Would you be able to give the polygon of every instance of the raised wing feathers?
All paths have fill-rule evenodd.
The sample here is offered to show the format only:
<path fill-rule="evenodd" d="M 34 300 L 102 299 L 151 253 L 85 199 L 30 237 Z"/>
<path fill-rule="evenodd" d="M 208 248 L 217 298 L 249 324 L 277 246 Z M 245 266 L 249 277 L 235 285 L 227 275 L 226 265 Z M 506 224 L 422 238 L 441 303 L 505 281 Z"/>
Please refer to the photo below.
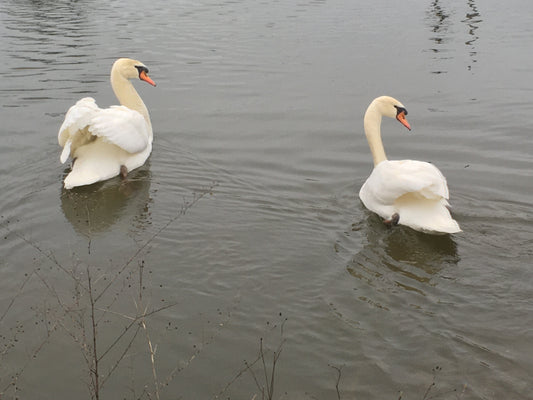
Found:
<path fill-rule="evenodd" d="M 118 146 L 131 153 L 136 153 L 145 149 L 149 142 L 149 137 L 148 126 L 143 116 L 138 112 L 130 109 L 124 106 L 111 106 L 113 107 L 101 110 L 92 118 L 88 128 L 91 133 L 96 136 L 101 137 L 105 140 Z"/>
<path fill-rule="evenodd" d="M 100 109 L 93 98 L 88 97 L 80 100 L 68 110 L 63 123 L 59 130 L 58 137 L 59 144 L 64 148 L 60 158 L 63 164 L 75 149 L 91 141 L 91 135 L 97 136 L 108 142 L 116 145 L 130 153 L 137 153 L 143 151 L 149 144 L 149 128 L 143 116 L 138 112 L 123 106 L 115 106 L 105 109 Z"/>
<path fill-rule="evenodd" d="M 60 146 L 64 147 L 67 141 L 77 134 L 78 131 L 82 130 L 89 125 L 91 120 L 101 109 L 96 104 L 94 99 L 90 97 L 86 97 L 81 99 L 67 111 L 64 121 L 59 130 L 58 139 Z"/>

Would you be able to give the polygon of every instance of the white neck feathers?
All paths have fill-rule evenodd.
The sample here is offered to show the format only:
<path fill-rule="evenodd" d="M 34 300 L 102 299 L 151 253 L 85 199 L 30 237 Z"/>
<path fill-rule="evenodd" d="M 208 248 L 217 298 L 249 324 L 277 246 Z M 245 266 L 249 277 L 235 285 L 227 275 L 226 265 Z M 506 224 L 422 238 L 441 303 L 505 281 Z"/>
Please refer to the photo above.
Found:
<path fill-rule="evenodd" d="M 381 129 L 382 114 L 377 105 L 376 102 L 372 102 L 366 111 L 364 118 L 364 130 L 372 154 L 375 168 L 380 162 L 387 160 L 381 137 Z"/>
<path fill-rule="evenodd" d="M 151 130 L 151 123 L 148 111 L 144 103 L 131 82 L 122 75 L 119 70 L 113 68 L 111 72 L 111 82 L 112 88 L 120 104 L 138 112 L 144 117 Z"/>

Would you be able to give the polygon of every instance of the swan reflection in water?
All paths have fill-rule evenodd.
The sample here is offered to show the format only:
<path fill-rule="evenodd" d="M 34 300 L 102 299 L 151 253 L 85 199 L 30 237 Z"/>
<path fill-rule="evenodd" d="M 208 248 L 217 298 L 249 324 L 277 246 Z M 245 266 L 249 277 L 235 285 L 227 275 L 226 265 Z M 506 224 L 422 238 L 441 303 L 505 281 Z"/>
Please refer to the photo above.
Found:
<path fill-rule="evenodd" d="M 145 165 L 131 174 L 124 180 L 114 178 L 103 182 L 68 190 L 63 188 L 61 194 L 61 207 L 65 216 L 77 232 L 89 238 L 96 233 L 108 231 L 116 224 L 124 224 L 129 230 L 133 226 L 145 226 L 149 215 L 151 176 L 148 163 Z"/>
<path fill-rule="evenodd" d="M 398 226 L 387 228 L 377 215 L 370 215 L 364 223 L 366 232 L 366 243 L 361 251 L 352 257 L 347 267 L 348 272 L 354 277 L 386 291 L 400 287 L 406 290 L 425 294 L 426 285 L 435 286 L 436 284 L 431 278 L 447 267 L 457 265 L 460 259 L 457 252 L 457 246 L 452 236 L 448 235 L 430 235 L 418 232 L 406 227 Z"/>

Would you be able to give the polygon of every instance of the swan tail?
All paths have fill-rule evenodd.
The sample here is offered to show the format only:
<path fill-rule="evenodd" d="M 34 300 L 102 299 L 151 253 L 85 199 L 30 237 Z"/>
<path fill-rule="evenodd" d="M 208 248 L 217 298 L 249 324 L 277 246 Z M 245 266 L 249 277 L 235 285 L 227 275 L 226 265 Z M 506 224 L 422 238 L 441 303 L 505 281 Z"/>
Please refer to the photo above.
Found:
<path fill-rule="evenodd" d="M 412 207 L 405 206 L 400 209 L 399 212 L 400 217 L 399 224 L 408 226 L 418 231 L 435 234 L 447 234 L 457 233 L 462 231 L 458 223 L 452 217 L 448 208 L 448 203 L 445 199 L 441 199 L 441 201 L 425 204 L 424 208 L 418 204 Z"/>
<path fill-rule="evenodd" d="M 72 189 L 72 188 L 91 184 L 99 181 L 100 179 L 98 175 L 85 172 L 83 173 L 79 173 L 76 171 L 71 171 L 67 176 L 64 181 L 64 185 L 65 189 Z"/>
<path fill-rule="evenodd" d="M 80 147 L 76 153 L 76 159 L 72 166 L 72 170 L 65 179 L 64 183 L 65 189 L 70 189 L 74 187 L 82 186 L 109 179 L 116 176 L 120 173 L 120 168 L 123 163 L 121 154 L 125 152 L 116 146 L 97 141 L 92 144 Z"/>
<path fill-rule="evenodd" d="M 77 158 L 70 173 L 66 177 L 64 181 L 64 187 L 67 189 L 92 184 L 101 181 L 109 179 L 116 176 L 120 173 L 120 163 L 103 163 L 99 160 L 95 161 L 91 159 L 81 158 Z"/>

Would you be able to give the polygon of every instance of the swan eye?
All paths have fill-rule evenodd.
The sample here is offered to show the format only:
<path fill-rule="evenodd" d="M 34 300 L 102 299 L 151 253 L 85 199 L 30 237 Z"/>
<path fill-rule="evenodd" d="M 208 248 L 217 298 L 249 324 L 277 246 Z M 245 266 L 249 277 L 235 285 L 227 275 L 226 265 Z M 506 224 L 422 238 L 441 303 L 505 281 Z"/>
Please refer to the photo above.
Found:
<path fill-rule="evenodd" d="M 395 105 L 394 107 L 397 109 L 397 115 L 398 115 L 403 112 L 405 114 L 403 115 L 408 115 L 408 114 L 407 110 L 403 107 L 400 107 Z"/>

